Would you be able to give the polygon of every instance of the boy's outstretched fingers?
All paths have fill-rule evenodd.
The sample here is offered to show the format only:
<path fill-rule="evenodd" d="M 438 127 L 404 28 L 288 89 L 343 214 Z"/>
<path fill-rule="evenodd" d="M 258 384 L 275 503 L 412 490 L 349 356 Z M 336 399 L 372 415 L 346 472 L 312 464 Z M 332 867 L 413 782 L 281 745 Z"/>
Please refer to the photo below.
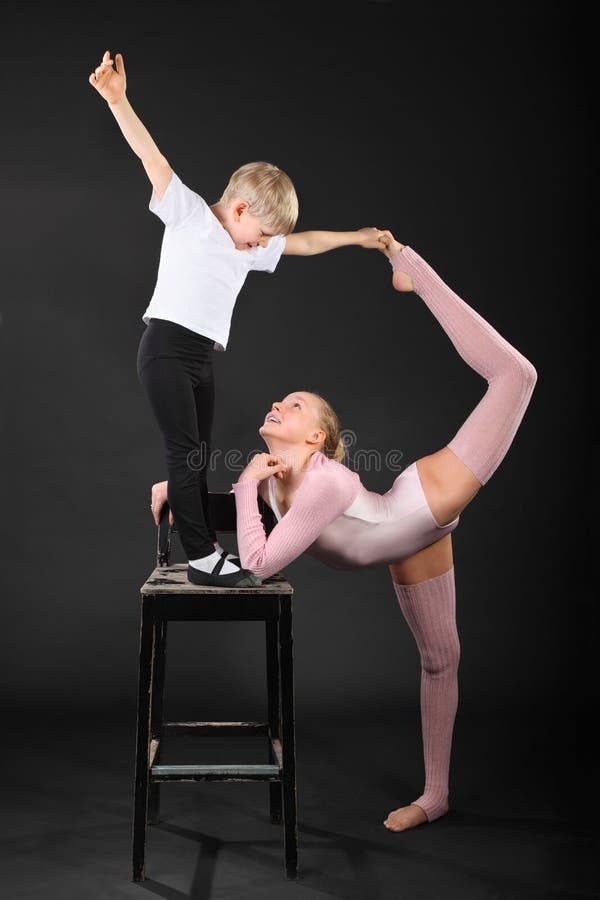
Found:
<path fill-rule="evenodd" d="M 382 230 L 374 226 L 368 226 L 357 230 L 357 239 L 356 243 L 366 249 L 380 249 L 379 240 Z"/>
<path fill-rule="evenodd" d="M 122 100 L 126 91 L 126 79 L 122 56 L 119 52 L 116 56 L 116 69 L 114 65 L 115 61 L 111 58 L 110 50 L 105 50 L 101 63 L 90 75 L 88 81 L 107 102 L 112 105 Z"/>
<path fill-rule="evenodd" d="M 405 245 L 396 240 L 392 233 L 388 230 L 385 230 L 383 234 L 379 239 L 379 248 L 389 259 L 396 253 L 402 251 Z M 407 289 L 412 290 L 412 287 Z"/>
<path fill-rule="evenodd" d="M 90 79 L 93 83 L 98 83 L 102 80 L 103 76 L 106 76 L 110 69 L 112 71 L 112 65 L 103 63 L 97 67 L 93 73 L 91 74 Z"/>

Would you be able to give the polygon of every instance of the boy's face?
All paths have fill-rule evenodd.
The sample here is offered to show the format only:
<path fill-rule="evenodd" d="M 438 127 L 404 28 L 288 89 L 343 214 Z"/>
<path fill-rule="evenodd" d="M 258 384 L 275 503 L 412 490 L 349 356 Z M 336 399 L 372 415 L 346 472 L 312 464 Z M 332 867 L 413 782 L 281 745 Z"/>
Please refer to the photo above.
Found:
<path fill-rule="evenodd" d="M 276 234 L 258 218 L 250 214 L 247 201 L 236 201 L 232 206 L 228 224 L 228 231 L 238 250 L 248 250 L 259 245 L 265 247 L 269 244 L 269 239 Z"/>

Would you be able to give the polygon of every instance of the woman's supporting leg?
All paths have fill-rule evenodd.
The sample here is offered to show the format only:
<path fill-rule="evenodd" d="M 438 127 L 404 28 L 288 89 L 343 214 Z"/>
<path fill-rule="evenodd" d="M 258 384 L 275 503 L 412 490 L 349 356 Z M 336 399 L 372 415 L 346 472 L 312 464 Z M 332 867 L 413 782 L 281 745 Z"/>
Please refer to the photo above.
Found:
<path fill-rule="evenodd" d="M 448 811 L 449 771 L 453 730 L 458 701 L 458 669 L 460 654 L 460 645 L 456 625 L 454 570 L 452 556 L 451 536 L 447 535 L 435 544 L 426 548 L 402 563 L 390 566 L 394 589 L 402 612 L 416 641 L 421 660 L 421 687 L 420 692 L 425 784 L 422 794 L 408 806 L 402 807 L 390 813 L 384 823 L 391 831 L 402 831 L 439 818 Z"/>
<path fill-rule="evenodd" d="M 486 484 L 508 451 L 530 400 L 537 378 L 535 367 L 443 281 L 429 264 L 408 246 L 395 250 L 401 244 L 390 243 L 388 256 L 394 272 L 394 285 L 400 290 L 413 289 L 423 300 L 449 337 L 458 353 L 470 367 L 487 380 L 488 386 L 486 393 L 447 446 L 453 456 L 446 450 L 427 458 L 429 465 L 420 467 L 420 473 L 425 476 L 427 496 L 439 494 L 437 509 L 431 509 L 440 524 L 451 521 L 473 497 L 479 486 Z M 460 468 L 454 460 L 460 461 L 469 471 L 461 476 Z"/>

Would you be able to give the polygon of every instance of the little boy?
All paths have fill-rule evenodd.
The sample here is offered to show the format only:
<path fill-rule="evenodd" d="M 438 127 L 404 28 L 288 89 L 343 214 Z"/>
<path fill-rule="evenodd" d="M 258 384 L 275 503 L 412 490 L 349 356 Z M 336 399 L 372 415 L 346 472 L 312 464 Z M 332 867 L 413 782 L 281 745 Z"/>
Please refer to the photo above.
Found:
<path fill-rule="evenodd" d="M 202 197 L 186 186 L 171 168 L 126 98 L 126 76 L 122 53 L 115 54 L 116 70 L 108 50 L 88 80 L 107 103 L 129 145 L 141 160 L 153 187 L 149 207 L 165 224 L 156 284 L 149 304 L 142 317 L 146 327 L 138 348 L 137 371 L 164 439 L 168 474 L 168 498 L 188 563 L 188 580 L 196 584 L 224 586 L 253 586 L 261 582 L 254 574 L 241 568 L 240 560 L 220 547 L 208 515 L 207 470 L 214 410 L 213 352 L 226 350 L 234 305 L 249 270 L 274 271 L 281 255 L 313 255 L 351 244 L 379 250 L 381 230 L 371 227 L 349 232 L 311 231 L 292 234 L 298 215 L 298 198 L 288 174 L 269 162 L 251 162 L 234 171 L 219 201 L 209 206 Z"/>

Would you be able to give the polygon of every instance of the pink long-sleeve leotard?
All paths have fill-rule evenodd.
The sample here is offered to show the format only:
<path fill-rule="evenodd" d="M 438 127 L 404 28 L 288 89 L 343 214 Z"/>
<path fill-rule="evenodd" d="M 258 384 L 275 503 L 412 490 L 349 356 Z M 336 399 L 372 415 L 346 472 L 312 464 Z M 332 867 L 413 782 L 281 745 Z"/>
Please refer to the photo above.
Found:
<path fill-rule="evenodd" d="M 305 552 L 340 570 L 400 561 L 456 529 L 460 517 L 441 525 L 435 521 L 422 488 L 415 462 L 402 472 L 384 495 L 366 489 L 356 472 L 316 451 L 308 460 L 305 473 L 286 515 L 279 514 L 270 477 L 269 499 L 278 522 L 267 539 L 258 506 L 258 478 L 233 484 L 236 502 L 238 551 L 243 566 L 264 579 L 277 572 Z M 412 275 L 414 289 L 443 327 L 461 357 L 489 383 L 485 395 L 447 445 L 484 485 L 506 454 L 524 414 L 538 376 L 533 365 L 449 287 L 416 252 L 407 246 L 390 259 L 392 267 Z"/>

